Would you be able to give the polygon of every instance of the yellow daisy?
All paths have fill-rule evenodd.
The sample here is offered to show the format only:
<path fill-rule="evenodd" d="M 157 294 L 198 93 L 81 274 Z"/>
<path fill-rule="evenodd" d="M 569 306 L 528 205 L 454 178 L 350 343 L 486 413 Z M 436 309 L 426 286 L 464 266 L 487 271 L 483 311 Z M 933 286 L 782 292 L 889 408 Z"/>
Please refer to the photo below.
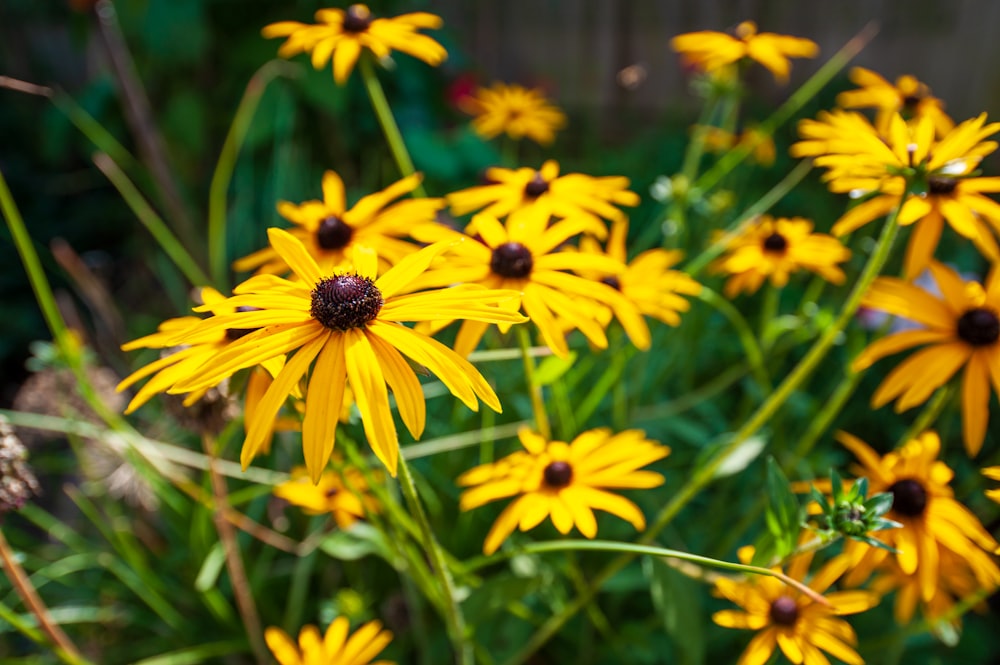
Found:
<path fill-rule="evenodd" d="M 829 604 L 824 605 L 773 577 L 756 576 L 744 581 L 722 578 L 716 581 L 716 591 L 722 596 L 740 606 L 742 610 L 722 610 L 713 614 L 713 621 L 723 627 L 758 631 L 738 660 L 738 665 L 763 665 L 771 661 L 777 646 L 792 663 L 810 665 L 829 665 L 825 652 L 849 665 L 863 665 L 864 660 L 856 653 L 857 637 L 849 623 L 836 617 L 865 611 L 878 603 L 878 594 L 866 591 L 838 591 L 824 595 Z M 820 569 L 809 581 L 808 588 L 822 595 L 840 575 L 840 571 L 828 565 Z M 812 559 L 811 553 L 792 558 L 786 574 L 793 579 L 805 582 Z M 739 550 L 740 560 L 748 564 L 752 557 L 753 547 L 744 547 Z"/>
<path fill-rule="evenodd" d="M 898 219 L 901 226 L 916 224 L 906 251 L 905 274 L 911 279 L 920 273 L 932 258 L 945 221 L 960 235 L 970 240 L 991 261 L 1000 259 L 1000 249 L 993 234 L 1000 234 L 1000 206 L 983 193 L 1000 191 L 1000 178 L 975 177 L 971 174 L 983 158 L 997 148 L 997 143 L 983 140 L 1000 130 L 1000 123 L 986 124 L 985 114 L 960 124 L 939 140 L 935 140 L 933 120 L 926 116 L 909 126 L 898 113 L 891 116 L 889 134 L 883 135 L 862 116 L 854 112 L 835 111 L 800 123 L 799 131 L 804 140 L 792 146 L 793 157 L 814 156 L 815 164 L 829 168 L 824 178 L 832 191 L 874 194 L 844 214 L 833 227 L 832 232 L 839 236 L 850 233 L 867 223 L 888 214 L 902 204 Z M 908 186 L 909 194 L 903 203 Z"/>
<path fill-rule="evenodd" d="M 463 110 L 475 116 L 472 125 L 477 134 L 489 140 L 504 132 L 512 139 L 517 140 L 525 137 L 543 145 L 551 144 L 557 131 L 566 125 L 566 115 L 548 100 L 539 89 L 528 89 L 516 84 L 506 84 L 497 82 L 487 88 L 479 87 L 461 103 Z"/>
<path fill-rule="evenodd" d="M 615 205 L 632 207 L 640 204 L 638 195 L 628 190 L 630 179 L 620 176 L 594 177 L 576 172 L 559 176 L 559 163 L 549 159 L 537 170 L 529 168 L 510 169 L 495 167 L 487 170 L 486 178 L 491 184 L 469 188 L 446 195 L 453 214 L 461 215 L 478 210 L 498 218 L 529 206 L 537 207 L 555 218 L 582 216 L 593 222 L 590 232 L 602 238 L 606 233 L 600 220 L 621 221 L 627 218 Z"/>
<path fill-rule="evenodd" d="M 638 530 L 645 529 L 645 519 L 638 507 L 629 500 L 605 490 L 651 488 L 664 484 L 663 475 L 639 468 L 667 456 L 671 449 L 646 438 L 641 430 L 629 430 L 615 435 L 605 428 L 590 430 L 579 435 L 570 444 L 560 441 L 548 441 L 526 428 L 522 428 L 518 435 L 525 450 L 516 452 L 494 463 L 478 466 L 462 474 L 456 483 L 467 488 L 460 497 L 460 510 L 467 511 L 503 498 L 518 497 L 501 512 L 485 540 L 483 551 L 488 555 L 493 553 L 514 530 L 529 531 L 549 516 L 560 533 L 567 534 L 575 525 L 586 538 L 594 538 L 598 532 L 593 508 L 609 512 L 629 522 Z"/>
<path fill-rule="evenodd" d="M 601 248 L 597 241 L 590 237 L 581 237 L 580 248 L 584 254 L 596 256 L 607 256 L 621 262 L 622 268 L 610 275 L 597 273 L 587 270 L 578 270 L 581 275 L 608 285 L 620 292 L 628 303 L 642 315 L 650 316 L 672 326 L 680 325 L 680 312 L 686 312 L 691 305 L 683 296 L 697 295 L 701 290 L 701 285 L 683 272 L 670 269 L 684 256 L 679 250 L 651 249 L 641 253 L 629 263 L 625 244 L 628 232 L 628 221 L 613 224 L 605 249 Z"/>
<path fill-rule="evenodd" d="M 359 470 L 349 467 L 341 471 L 329 469 L 322 473 L 318 482 L 313 482 L 307 469 L 301 466 L 293 468 L 290 480 L 276 486 L 272 492 L 275 496 L 303 509 L 309 515 L 331 514 L 341 529 L 346 529 L 355 522 L 365 518 L 366 513 L 378 512 L 378 503 L 366 493 L 368 487 L 363 475 Z"/>
<path fill-rule="evenodd" d="M 330 272 L 348 260 L 351 249 L 355 244 L 365 245 L 375 250 L 385 265 L 379 267 L 385 269 L 417 250 L 419 246 L 402 239 L 421 224 L 435 222 L 437 213 L 445 205 L 443 199 L 417 198 L 392 202 L 413 191 L 422 181 L 418 173 L 402 179 L 379 192 L 364 196 L 348 210 L 343 181 L 335 171 L 325 171 L 322 182 L 323 201 L 311 200 L 297 205 L 283 200 L 276 206 L 280 215 L 295 225 L 289 232 L 301 241 L 324 272 Z M 237 271 L 254 270 L 258 273 L 287 274 L 290 268 L 272 247 L 268 247 L 233 262 L 233 269 Z"/>
<path fill-rule="evenodd" d="M 392 632 L 383 629 L 380 621 L 372 621 L 363 625 L 349 637 L 349 620 L 342 616 L 334 620 L 322 636 L 316 626 L 306 625 L 300 632 L 297 645 L 286 632 L 276 627 L 270 627 L 265 630 L 265 640 L 273 655 L 280 665 L 394 665 L 387 660 L 372 661 L 392 640 Z"/>
<path fill-rule="evenodd" d="M 844 108 L 876 108 L 876 127 L 881 134 L 888 134 L 892 115 L 898 112 L 907 121 L 929 116 L 938 136 L 943 136 L 953 129 L 955 122 L 945 113 L 943 102 L 932 95 L 927 85 L 910 75 L 899 76 L 893 84 L 875 72 L 862 67 L 853 67 L 849 74 L 850 81 L 861 88 L 840 93 L 836 100 L 837 105 Z"/>
<path fill-rule="evenodd" d="M 671 47 L 682 56 L 685 61 L 709 73 L 717 71 L 744 58 L 754 60 L 770 70 L 779 82 L 787 82 L 790 66 L 789 58 L 814 58 L 819 52 L 817 44 L 808 39 L 770 33 L 758 33 L 756 24 L 752 21 L 744 21 L 735 28 L 734 35 L 712 31 L 702 31 L 678 35 L 671 40 Z"/>
<path fill-rule="evenodd" d="M 394 49 L 420 59 L 432 66 L 440 64 L 447 56 L 445 49 L 433 39 L 417 31 L 421 29 L 436 29 L 441 27 L 443 21 L 438 16 L 424 12 L 410 13 L 391 18 L 375 18 L 365 4 L 354 4 L 345 9 L 321 9 L 314 15 L 319 24 L 308 24 L 292 21 L 284 21 L 268 25 L 261 31 L 264 38 L 287 37 L 277 53 L 282 57 L 289 58 L 304 52 L 310 52 L 313 66 L 317 69 L 323 68 L 332 57 L 334 78 L 337 84 L 345 84 L 363 49 L 367 49 L 378 59 L 387 58 Z"/>
<path fill-rule="evenodd" d="M 838 240 L 828 235 L 812 233 L 813 223 L 803 218 L 774 218 L 763 214 L 729 241 L 725 255 L 713 262 L 710 269 L 714 272 L 732 275 L 724 287 L 725 296 L 732 297 L 744 291 L 752 293 L 759 289 L 766 278 L 779 289 L 787 284 L 790 274 L 804 269 L 817 273 L 831 283 L 842 284 L 846 277 L 837 264 L 850 258 L 850 251 Z"/>
<path fill-rule="evenodd" d="M 843 581 L 850 586 L 860 585 L 877 569 L 883 569 L 887 558 L 894 558 L 903 575 L 916 576 L 918 596 L 926 603 L 936 594 L 944 576 L 950 572 L 945 566 L 951 555 L 961 560 L 981 586 L 993 588 L 1000 582 L 1000 571 L 989 555 L 998 545 L 972 512 L 955 499 L 950 483 L 954 473 L 945 463 L 937 459 L 940 452 L 940 439 L 934 431 L 928 431 L 905 443 L 900 449 L 880 456 L 860 439 L 843 432 L 837 433 L 837 439 L 854 454 L 861 464 L 852 470 L 856 475 L 869 478 L 871 494 L 887 492 L 893 495 L 893 505 L 886 517 L 901 524 L 901 528 L 882 530 L 870 535 L 896 549 L 896 553 L 851 539 L 846 545 L 841 564 L 848 573 Z"/>
<path fill-rule="evenodd" d="M 425 422 L 425 403 L 418 378 L 402 354 L 435 373 L 465 405 L 478 410 L 477 397 L 499 413 L 501 407 L 494 392 L 475 368 L 444 345 L 405 326 L 400 322 L 436 320 L 443 317 L 510 323 L 525 321 L 518 313 L 496 307 L 518 293 L 461 287 L 400 295 L 447 246 L 438 244 L 410 255 L 376 280 L 378 258 L 372 250 L 355 244 L 351 269 L 325 276 L 299 240 L 281 229 L 269 229 L 271 245 L 297 276 L 296 282 L 271 275 L 254 276 L 236 288 L 227 302 L 234 307 L 251 306 L 258 310 L 210 317 L 194 328 L 187 338 L 209 337 L 227 328 L 259 328 L 231 344 L 175 385 L 170 392 L 184 392 L 212 385 L 236 371 L 294 351 L 254 411 L 240 458 L 245 468 L 272 434 L 276 413 L 311 365 L 303 425 L 303 443 L 306 465 L 315 483 L 331 455 L 345 387 L 349 381 L 369 443 L 376 454 L 394 475 L 399 452 L 397 434 L 389 404 L 387 386 L 392 389 L 403 422 L 415 439 L 421 435 Z"/>
<path fill-rule="evenodd" d="M 918 286 L 896 278 L 879 277 L 862 301 L 862 305 L 911 320 L 925 327 L 892 334 L 869 345 L 852 363 L 853 371 L 863 371 L 882 358 L 916 346 L 928 345 L 904 361 L 884 379 L 872 397 L 872 408 L 878 408 L 897 398 L 895 410 L 901 412 L 924 402 L 963 367 L 962 392 L 963 441 L 970 457 L 976 455 L 982 446 L 988 422 L 991 387 L 1000 393 L 1000 270 L 993 269 L 984 286 L 974 281 L 966 282 L 951 268 L 932 261 L 929 268 L 942 296 L 936 297 Z"/>
<path fill-rule="evenodd" d="M 588 221 L 580 217 L 567 218 L 548 226 L 548 213 L 539 208 L 526 208 L 511 214 L 505 227 L 492 215 L 481 213 L 473 219 L 477 239 L 456 244 L 436 268 L 429 270 L 415 283 L 422 286 L 440 286 L 458 281 L 521 292 L 520 298 L 509 301 L 504 307 L 521 308 L 539 330 L 545 343 L 558 356 L 567 357 L 569 353 L 562 321 L 578 329 L 598 348 L 606 348 L 608 343 L 603 327 L 599 321 L 601 308 L 610 307 L 615 311 L 633 342 L 640 348 L 649 348 L 650 333 L 642 317 L 623 295 L 610 286 L 581 277 L 566 271 L 582 269 L 613 276 L 623 267 L 619 261 L 610 257 L 557 250 L 564 242 L 588 227 Z M 484 321 L 467 320 L 462 324 L 454 348 L 460 354 L 467 355 L 475 349 L 489 325 Z M 467 236 L 442 225 L 424 228 L 425 239 L 431 241 L 451 240 Z"/>

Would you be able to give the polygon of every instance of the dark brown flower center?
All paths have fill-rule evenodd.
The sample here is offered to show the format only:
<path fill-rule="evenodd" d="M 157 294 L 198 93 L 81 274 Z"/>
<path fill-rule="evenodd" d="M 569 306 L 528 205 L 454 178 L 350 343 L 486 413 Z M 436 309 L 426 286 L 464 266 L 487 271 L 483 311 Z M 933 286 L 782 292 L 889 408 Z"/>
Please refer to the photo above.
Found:
<path fill-rule="evenodd" d="M 573 471 L 571 466 L 565 461 L 553 461 L 546 466 L 543 473 L 545 483 L 548 487 L 556 489 L 566 487 L 571 483 L 573 476 Z"/>
<path fill-rule="evenodd" d="M 310 312 L 314 319 L 327 328 L 343 332 L 350 329 L 362 327 L 376 317 L 384 304 L 384 298 L 372 279 L 356 275 L 347 274 L 324 278 L 318 282 L 312 292 Z"/>
<path fill-rule="evenodd" d="M 324 495 L 326 499 L 331 499 L 335 497 L 339 492 L 339 488 L 334 487 L 325 491 Z"/>
<path fill-rule="evenodd" d="M 621 282 L 617 276 L 611 275 L 612 276 L 607 276 L 601 279 L 601 282 L 615 289 L 616 290 L 621 291 Z"/>
<path fill-rule="evenodd" d="M 986 346 L 995 344 L 1000 336 L 1000 321 L 996 312 L 988 308 L 972 308 L 963 313 L 959 318 L 957 324 L 957 333 L 960 339 L 973 346 Z"/>
<path fill-rule="evenodd" d="M 225 330 L 226 338 L 231 341 L 234 341 L 258 329 L 256 328 L 231 328 Z M 259 311 L 260 308 L 249 306 L 241 306 L 236 308 L 235 312 L 242 312 Z"/>
<path fill-rule="evenodd" d="M 521 243 L 509 242 L 500 245 L 493 249 L 490 266 L 494 274 L 510 278 L 523 278 L 529 275 L 533 267 L 533 258 L 529 249 Z"/>
<path fill-rule="evenodd" d="M 918 105 L 924 97 L 923 95 L 915 93 L 916 94 L 907 95 L 903 97 L 902 102 L 903 107 L 902 111 L 905 113 L 913 113 Z"/>
<path fill-rule="evenodd" d="M 763 247 L 765 251 L 777 253 L 782 253 L 788 248 L 788 243 L 785 237 L 775 231 L 765 238 L 763 242 Z"/>
<path fill-rule="evenodd" d="M 893 496 L 892 510 L 905 517 L 917 517 L 924 513 L 928 498 L 925 487 L 915 479 L 904 479 L 896 481 L 889 487 L 889 491 Z"/>
<path fill-rule="evenodd" d="M 547 192 L 549 188 L 549 183 L 545 181 L 539 172 L 536 172 L 533 178 L 526 185 L 524 189 L 525 196 L 533 199 L 538 197 Z"/>
<path fill-rule="evenodd" d="M 793 598 L 783 595 L 774 600 L 771 604 L 769 612 L 770 619 L 775 625 L 788 627 L 794 626 L 798 617 L 798 607 L 796 602 Z"/>
<path fill-rule="evenodd" d="M 319 245 L 322 249 L 329 250 L 334 250 L 341 249 L 349 243 L 352 237 L 353 229 L 338 217 L 331 215 L 322 220 L 316 232 L 316 238 Z"/>
<path fill-rule="evenodd" d="M 345 32 L 354 33 L 358 33 L 365 32 L 369 27 L 372 21 L 372 16 L 367 6 L 356 4 L 351 6 L 346 10 L 342 28 Z"/>
<path fill-rule="evenodd" d="M 953 193 L 958 183 L 957 179 L 945 176 L 933 175 L 928 178 L 928 190 L 930 194 L 949 194 Z"/>

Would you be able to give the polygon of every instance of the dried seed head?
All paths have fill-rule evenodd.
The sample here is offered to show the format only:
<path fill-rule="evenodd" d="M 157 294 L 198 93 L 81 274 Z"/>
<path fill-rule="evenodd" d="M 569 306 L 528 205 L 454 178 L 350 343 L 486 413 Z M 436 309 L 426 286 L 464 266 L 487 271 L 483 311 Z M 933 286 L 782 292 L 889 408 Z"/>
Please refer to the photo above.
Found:
<path fill-rule="evenodd" d="M 40 493 L 40 487 L 36 478 L 27 463 L 27 450 L 17 436 L 7 420 L 0 415 L 0 515 L 9 511 L 20 509 L 31 496 Z"/>

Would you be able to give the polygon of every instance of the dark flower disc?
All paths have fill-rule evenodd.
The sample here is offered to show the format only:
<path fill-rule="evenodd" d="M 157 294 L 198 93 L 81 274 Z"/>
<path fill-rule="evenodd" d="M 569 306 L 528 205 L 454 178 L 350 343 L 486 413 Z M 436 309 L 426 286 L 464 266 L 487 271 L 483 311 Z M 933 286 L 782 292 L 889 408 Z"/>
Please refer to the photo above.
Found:
<path fill-rule="evenodd" d="M 994 310 L 987 308 L 972 308 L 963 313 L 957 321 L 957 334 L 959 338 L 973 346 L 986 346 L 995 344 L 1000 336 L 1000 319 Z"/>
<path fill-rule="evenodd" d="M 346 274 L 321 279 L 312 292 L 310 312 L 314 319 L 329 329 L 341 331 L 362 327 L 376 317 L 384 304 L 384 299 L 373 280 L 358 275 Z"/>
<path fill-rule="evenodd" d="M 568 486 L 571 482 L 573 477 L 573 471 L 571 466 L 565 461 L 553 461 L 546 466 L 543 473 L 545 483 L 548 487 L 555 488 L 560 488 Z"/>
<path fill-rule="evenodd" d="M 782 235 L 776 232 L 764 238 L 763 247 L 766 251 L 778 253 L 784 252 L 787 249 L 788 245 L 787 239 Z"/>
<path fill-rule="evenodd" d="M 796 602 L 793 598 L 783 595 L 774 600 L 771 604 L 769 615 L 773 623 L 780 626 L 790 627 L 794 625 L 798 617 L 798 607 Z"/>
<path fill-rule="evenodd" d="M 338 217 L 330 215 L 322 220 L 316 232 L 316 239 L 320 247 L 326 250 L 334 250 L 341 249 L 349 243 L 353 234 L 353 229 Z"/>
<path fill-rule="evenodd" d="M 917 517 L 923 514 L 927 504 L 928 496 L 925 488 L 919 481 L 912 479 L 897 480 L 888 490 L 893 496 L 892 510 L 905 517 Z"/>
<path fill-rule="evenodd" d="M 343 25 L 343 31 L 351 33 L 358 33 L 365 32 L 369 27 L 372 21 L 372 16 L 369 10 L 365 6 L 356 4 L 351 6 L 346 10 Z"/>
<path fill-rule="evenodd" d="M 534 199 L 547 192 L 549 188 L 549 184 L 543 178 L 539 172 L 536 172 L 533 178 L 526 185 L 524 191 L 526 197 Z"/>
<path fill-rule="evenodd" d="M 529 249 L 521 243 L 509 242 L 500 245 L 493 249 L 490 266 L 494 273 L 501 276 L 511 278 L 523 278 L 529 275 L 533 267 L 533 258 Z"/>

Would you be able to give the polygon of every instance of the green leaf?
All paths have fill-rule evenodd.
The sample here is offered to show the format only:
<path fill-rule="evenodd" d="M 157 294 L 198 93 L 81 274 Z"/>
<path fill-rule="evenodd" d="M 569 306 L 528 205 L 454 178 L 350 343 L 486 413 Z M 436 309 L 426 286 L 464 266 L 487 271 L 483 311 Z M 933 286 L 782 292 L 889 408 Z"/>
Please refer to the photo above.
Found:
<path fill-rule="evenodd" d="M 392 559 L 391 550 L 384 534 L 373 526 L 364 522 L 357 522 L 346 530 L 336 530 L 330 533 L 320 544 L 320 549 L 333 558 L 348 561 L 357 560 L 369 555 L 374 554 L 388 561 Z"/>
<path fill-rule="evenodd" d="M 742 471 L 760 455 L 767 443 L 763 437 L 755 436 L 746 439 L 722 461 L 715 471 L 714 477 L 719 478 L 733 475 Z M 729 441 L 721 441 L 720 445 L 726 445 Z"/>
<path fill-rule="evenodd" d="M 767 482 L 768 493 L 770 500 L 765 516 L 768 528 L 775 539 L 778 557 L 783 557 L 794 549 L 801 527 L 801 507 L 786 477 L 773 457 L 769 457 L 768 461 Z"/>
<path fill-rule="evenodd" d="M 670 661 L 679 665 L 699 665 L 704 662 L 707 648 L 703 618 L 705 614 L 701 603 L 702 594 L 699 584 L 659 559 L 648 557 L 642 561 L 643 570 L 648 580 L 651 597 L 657 614 L 663 624 L 665 630 L 676 650 L 676 660 Z"/>
<path fill-rule="evenodd" d="M 548 356 L 539 364 L 534 377 L 534 385 L 539 386 L 545 386 L 553 383 L 574 366 L 577 356 L 576 351 L 571 351 L 567 358 L 560 358 L 556 356 Z"/>

